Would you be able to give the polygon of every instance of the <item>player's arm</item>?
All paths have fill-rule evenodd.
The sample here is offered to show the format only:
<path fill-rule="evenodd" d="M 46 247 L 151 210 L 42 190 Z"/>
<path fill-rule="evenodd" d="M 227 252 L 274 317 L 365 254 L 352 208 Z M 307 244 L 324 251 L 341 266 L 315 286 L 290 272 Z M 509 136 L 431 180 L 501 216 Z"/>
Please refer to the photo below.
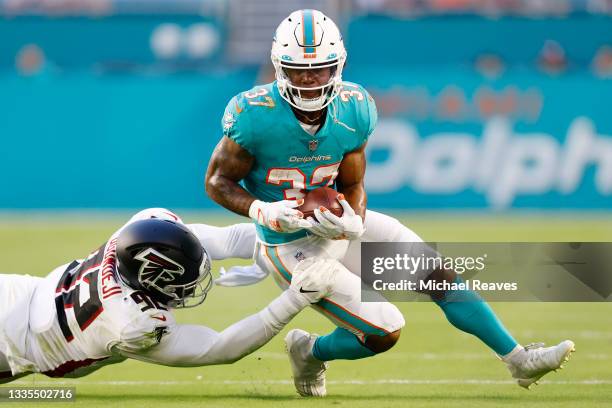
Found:
<path fill-rule="evenodd" d="M 135 359 L 171 366 L 186 367 L 232 363 L 251 353 L 265 344 L 272 338 L 296 315 L 307 305 L 296 303 L 289 291 L 285 291 L 265 309 L 238 322 L 219 332 L 205 326 L 191 325 L 177 325 L 171 328 L 168 334 L 164 334 L 159 344 L 144 352 L 128 355 Z"/>
<path fill-rule="evenodd" d="M 255 198 L 238 183 L 249 174 L 254 162 L 254 157 L 245 149 L 225 135 L 213 151 L 205 178 L 205 188 L 208 195 L 216 202 L 222 206 L 238 214 L 249 217 L 249 209 Z"/>
<path fill-rule="evenodd" d="M 232 258 L 242 258 L 247 259 L 251 258 L 253 253 L 256 239 L 256 232 L 253 224 L 247 223 L 241 223 L 223 227 L 219 227 L 202 224 L 185 224 L 194 233 L 213 260 Z M 139 212 L 132 217 L 119 231 L 134 222 L 141 220 L 153 218 L 162 219 L 184 224 L 183 220 L 177 215 L 168 209 L 162 208 L 149 208 Z"/>
<path fill-rule="evenodd" d="M 166 333 L 161 334 L 159 344 L 140 351 L 132 351 L 118 350 L 122 355 L 143 361 L 172 366 L 196 366 L 232 363 L 251 353 L 265 344 L 284 328 L 287 323 L 304 308 L 318 301 L 330 292 L 337 275 L 338 261 L 309 259 L 300 263 L 294 272 L 291 286 L 261 311 L 242 320 L 219 332 L 204 326 L 188 325 L 174 325 L 168 328 Z M 306 293 L 300 291 L 301 288 L 307 289 Z"/>
<path fill-rule="evenodd" d="M 194 233 L 213 260 L 221 260 L 231 258 L 237 258 L 248 259 L 252 258 L 256 241 L 256 233 L 255 226 L 251 223 L 241 223 L 224 227 L 220 227 L 203 224 L 188 224 L 187 227 Z"/>
<path fill-rule="evenodd" d="M 375 101 L 364 88 L 360 91 L 366 96 L 355 105 L 357 114 L 356 123 L 355 143 L 348 153 L 345 154 L 339 168 L 339 172 L 336 180 L 338 191 L 342 193 L 353 210 L 357 214 L 364 220 L 366 215 L 366 210 L 367 198 L 365 190 L 364 182 L 366 167 L 366 161 L 365 150 L 368 139 L 373 132 L 378 118 Z"/>
<path fill-rule="evenodd" d="M 240 185 L 239 181 L 246 177 L 250 172 L 254 162 L 254 157 L 245 149 L 225 135 L 213 152 L 207 172 L 205 185 L 208 195 L 216 202 L 234 212 L 251 218 L 258 223 L 279 232 L 293 232 L 303 228 L 310 228 L 310 224 L 302 219 L 303 214 L 294 208 L 302 204 L 295 200 L 284 200 L 276 202 L 264 202 L 256 199 Z"/>
<path fill-rule="evenodd" d="M 356 239 L 362 236 L 365 230 L 363 224 L 366 214 L 367 197 L 364 186 L 364 179 L 366 166 L 365 151 L 367 140 L 372 133 L 377 123 L 377 113 L 374 100 L 363 88 L 355 92 L 367 96 L 354 101 L 358 103 L 354 107 L 356 113 L 355 124 L 356 131 L 350 145 L 349 145 L 339 168 L 339 172 L 336 180 L 338 192 L 343 193 L 337 198 L 344 210 L 342 216 L 338 217 L 329 211 L 320 211 L 315 209 L 314 213 L 317 221 L 311 229 L 313 233 L 328 239 Z"/>
<path fill-rule="evenodd" d="M 232 258 L 237 258 L 248 259 L 252 258 L 255 249 L 256 237 L 256 232 L 255 225 L 251 223 L 242 223 L 223 227 L 219 227 L 202 224 L 188 224 L 187 227 L 194 233 L 213 260 L 220 260 Z M 233 265 L 227 271 L 223 266 L 219 270 L 219 277 L 214 281 L 216 285 L 225 286 L 240 286 L 254 284 L 266 278 L 268 273 L 254 264 L 246 266 Z"/>
<path fill-rule="evenodd" d="M 366 142 L 361 147 L 345 155 L 340 165 L 338 175 L 336 180 L 338 191 L 343 194 L 345 198 L 358 216 L 365 220 L 367 197 L 365 190 L 364 181 L 366 166 L 365 148 Z"/>

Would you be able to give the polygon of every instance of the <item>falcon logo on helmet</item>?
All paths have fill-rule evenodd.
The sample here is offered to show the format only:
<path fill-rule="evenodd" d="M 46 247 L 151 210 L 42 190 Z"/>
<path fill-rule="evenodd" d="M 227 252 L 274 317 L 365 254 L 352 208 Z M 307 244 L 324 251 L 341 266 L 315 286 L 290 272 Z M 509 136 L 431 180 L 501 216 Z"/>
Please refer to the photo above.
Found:
<path fill-rule="evenodd" d="M 153 218 L 133 221 L 125 226 L 120 232 L 117 238 L 117 268 L 118 276 L 123 283 L 133 289 L 144 291 L 159 303 L 171 308 L 195 307 L 203 302 L 212 286 L 211 262 L 208 254 L 196 236 L 183 223 Z"/>
<path fill-rule="evenodd" d="M 341 34 L 335 23 L 321 12 L 316 10 L 299 10 L 290 14 L 277 28 L 273 41 L 271 53 L 271 59 L 275 69 L 278 90 L 281 96 L 292 106 L 303 111 L 317 111 L 323 109 L 337 97 L 342 86 L 342 72 L 346 59 L 346 52 Z M 328 67 L 332 70 L 331 75 L 328 83 L 315 87 L 300 87 L 291 83 L 284 69 L 319 69 Z M 313 98 L 307 98 L 303 96 L 304 91 L 312 92 L 319 89 L 320 95 Z"/>
<path fill-rule="evenodd" d="M 184 274 L 185 269 L 182 266 L 168 258 L 152 248 L 148 248 L 133 257 L 142 262 L 139 272 L 139 279 L 142 283 L 158 286 L 157 281 L 172 282 L 178 277 Z"/>

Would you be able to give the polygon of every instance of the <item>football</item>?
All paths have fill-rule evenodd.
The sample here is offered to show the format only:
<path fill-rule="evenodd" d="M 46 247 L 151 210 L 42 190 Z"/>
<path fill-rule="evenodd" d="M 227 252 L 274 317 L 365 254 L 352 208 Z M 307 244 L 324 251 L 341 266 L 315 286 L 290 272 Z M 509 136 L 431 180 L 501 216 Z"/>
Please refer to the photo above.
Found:
<path fill-rule="evenodd" d="M 331 211 L 336 216 L 342 217 L 343 209 L 337 199 L 339 193 L 334 189 L 327 187 L 322 187 L 315 189 L 307 192 L 307 193 L 303 199 L 304 203 L 299 207 L 297 209 L 303 213 L 306 220 L 309 217 L 314 217 L 314 210 L 320 207 L 324 207 Z"/>

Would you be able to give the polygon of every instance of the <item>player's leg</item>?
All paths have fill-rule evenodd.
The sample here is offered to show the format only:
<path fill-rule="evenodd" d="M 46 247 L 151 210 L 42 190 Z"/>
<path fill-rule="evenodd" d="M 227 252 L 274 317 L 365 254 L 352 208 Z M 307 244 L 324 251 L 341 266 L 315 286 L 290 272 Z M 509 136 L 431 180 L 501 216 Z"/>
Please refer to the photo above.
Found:
<path fill-rule="evenodd" d="M 13 376 L 10 365 L 9 365 L 7 357 L 0 351 L 0 384 L 4 384 L 9 383 L 25 376 L 29 375 L 29 373 L 24 373 Z"/>
<path fill-rule="evenodd" d="M 361 302 L 361 281 L 357 275 L 349 271 L 346 267 L 340 266 L 335 287 L 331 295 L 323 299 L 313 307 L 328 318 L 340 328 L 329 335 L 320 337 L 314 355 L 325 361 L 337 359 L 357 359 L 371 356 L 388 350 L 398 341 L 400 329 L 404 326 L 404 319 L 397 307 L 381 298 L 381 302 Z M 300 260 L 313 257 L 318 258 L 338 259 L 346 250 L 348 241 L 331 241 L 316 237 L 312 237 L 293 244 L 273 247 L 262 245 L 258 252 L 258 263 L 262 269 L 271 269 L 276 282 L 285 290 L 291 281 L 291 272 Z"/>
<path fill-rule="evenodd" d="M 325 382 L 325 371 L 327 367 L 327 361 L 338 359 L 357 359 L 369 357 L 390 349 L 398 340 L 401 328 L 404 324 L 403 316 L 395 306 L 387 302 L 361 303 L 361 282 L 359 277 L 349 271 L 338 262 L 337 279 L 331 295 L 323 299 L 313 307 L 328 318 L 339 327 L 327 336 L 317 336 L 298 329 L 290 330 L 285 339 L 291 362 L 295 387 L 301 396 L 322 396 L 326 395 Z M 262 269 L 269 270 L 281 288 L 286 289 L 291 281 L 291 272 L 300 260 L 313 257 L 317 258 L 338 259 L 345 251 L 348 243 L 344 241 L 332 241 L 313 237 L 287 245 L 273 247 L 261 245 L 256 252 L 256 261 Z"/>
<path fill-rule="evenodd" d="M 459 329 L 477 337 L 494 350 L 497 354 L 507 365 L 512 375 L 521 387 L 528 388 L 549 372 L 561 368 L 575 348 L 573 342 L 566 340 L 555 346 L 544 348 L 543 343 L 531 344 L 524 347 L 518 344 L 504 326 L 487 303 L 476 292 L 469 290 L 451 290 L 443 292 L 432 292 L 428 294 L 444 312 L 449 322 Z M 456 282 L 462 282 L 461 278 L 452 271 L 446 270 L 436 270 L 429 277 L 437 281 Z"/>
<path fill-rule="evenodd" d="M 437 292 L 429 294 L 437 305 L 442 309 L 449 322 L 458 329 L 476 336 L 500 356 L 506 355 L 516 348 L 518 344 L 494 313 L 490 306 L 475 292 L 470 290 L 448 291 L 443 293 Z M 366 238 L 373 241 L 394 241 L 398 238 L 404 242 L 422 242 L 421 238 L 415 233 L 393 218 L 374 211 L 369 211 L 366 218 L 368 228 Z M 447 281 L 454 282 L 460 279 L 454 272 L 439 270 L 432 273 L 428 278 L 438 281 Z"/>
<path fill-rule="evenodd" d="M 323 299 L 313 307 L 333 322 L 339 327 L 331 333 L 318 337 L 313 345 L 313 356 L 322 361 L 329 361 L 339 359 L 348 359 L 353 360 L 372 356 L 389 350 L 396 344 L 400 337 L 401 329 L 405 324 L 403 316 L 397 307 L 381 298 L 381 302 L 361 302 L 361 279 L 343 267 L 343 273 L 337 277 L 336 289 L 332 295 Z"/>
<path fill-rule="evenodd" d="M 441 308 L 449 322 L 461 331 L 474 335 L 500 356 L 506 356 L 518 347 L 518 343 L 504 326 L 487 302 L 482 299 L 477 293 L 471 290 L 450 290 L 448 291 L 435 291 L 428 293 L 432 300 Z M 432 272 L 429 278 L 438 282 L 462 282 L 461 278 L 453 271 L 440 269 Z"/>
<path fill-rule="evenodd" d="M 527 388 L 549 371 L 559 368 L 569 357 L 574 348 L 573 342 L 566 340 L 555 346 L 546 348 L 531 345 L 524 348 L 518 344 L 488 304 L 476 292 L 469 290 L 449 290 L 451 291 L 429 293 L 430 297 L 443 311 L 449 322 L 458 329 L 476 336 L 497 354 L 508 366 L 514 378 L 518 379 L 519 385 Z M 374 211 L 368 211 L 366 215 L 364 240 L 380 242 L 422 242 L 421 238 L 394 218 L 385 215 Z M 343 263 L 351 262 L 355 264 L 351 270 L 359 270 L 361 264 L 354 261 L 360 259 L 360 244 L 352 242 Z M 456 282 L 461 280 L 453 271 L 436 270 L 427 278 L 439 281 Z"/>
<path fill-rule="evenodd" d="M 7 358 L 0 350 L 0 382 L 4 379 L 12 377 L 12 375 L 9 363 Z"/>
<path fill-rule="evenodd" d="M 429 293 L 433 300 L 443 311 L 449 322 L 458 329 L 476 336 L 499 355 L 504 356 L 513 351 L 518 344 L 501 322 L 487 303 L 476 293 L 470 290 L 454 291 Z M 365 224 L 366 231 L 362 239 L 363 241 L 380 242 L 424 242 L 418 235 L 394 218 L 378 212 L 367 210 Z M 351 271 L 360 271 L 360 241 L 351 243 L 346 255 L 342 262 L 350 265 Z M 453 282 L 459 279 L 453 271 L 435 271 L 425 279 L 444 280 Z"/>
<path fill-rule="evenodd" d="M 8 383 L 29 374 L 30 373 L 23 373 L 13 376 L 12 371 L 7 354 L 9 348 L 5 342 L 7 331 L 15 331 L 19 332 L 27 329 L 27 308 L 25 311 L 19 307 L 23 302 L 28 300 L 37 284 L 41 281 L 41 278 L 32 277 L 28 275 L 0 274 L 0 384 Z M 13 319 L 18 319 L 21 324 L 19 327 L 11 325 L 6 322 L 9 317 Z"/>

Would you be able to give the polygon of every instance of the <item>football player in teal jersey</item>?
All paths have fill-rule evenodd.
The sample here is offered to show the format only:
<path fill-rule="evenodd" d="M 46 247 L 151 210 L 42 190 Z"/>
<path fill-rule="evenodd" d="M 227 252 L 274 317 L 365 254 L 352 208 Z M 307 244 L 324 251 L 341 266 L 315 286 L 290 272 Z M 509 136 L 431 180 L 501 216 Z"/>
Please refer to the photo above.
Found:
<path fill-rule="evenodd" d="M 367 200 L 364 185 L 366 142 L 378 122 L 374 100 L 362 86 L 342 80 L 342 72 L 347 55 L 340 32 L 332 20 L 317 10 L 300 10 L 293 13 L 281 22 L 274 37 L 271 56 L 276 72 L 276 81 L 239 94 L 229 101 L 222 121 L 224 135 L 212 155 L 206 177 L 206 189 L 211 198 L 229 210 L 252 218 L 256 224 L 258 239 L 254 256 L 259 268 L 272 274 L 281 288 L 287 289 L 297 265 L 309 258 L 324 259 L 338 271 L 332 293 L 312 306 L 339 327 L 327 336 L 317 336 L 298 329 L 290 331 L 286 338 L 296 389 L 302 396 L 325 396 L 325 362 L 336 359 L 360 359 L 387 351 L 398 341 L 405 320 L 397 308 L 383 299 L 379 302 L 361 302 L 361 283 L 355 268 L 347 269 L 346 253 L 363 241 L 420 241 L 419 237 L 392 218 L 365 209 Z M 521 385 L 528 387 L 546 373 L 560 366 L 574 348 L 573 342 L 566 341 L 554 347 L 520 346 L 507 331 L 487 304 L 472 291 L 461 290 L 430 294 L 454 326 L 479 338 L 504 360 Z M 339 201 L 345 211 L 340 218 L 324 208 L 315 211 L 315 219 L 305 219 L 297 209 L 305 192 L 323 186 L 333 186 L 340 192 Z M 453 271 L 437 270 L 418 278 L 452 282 L 459 280 Z"/>

